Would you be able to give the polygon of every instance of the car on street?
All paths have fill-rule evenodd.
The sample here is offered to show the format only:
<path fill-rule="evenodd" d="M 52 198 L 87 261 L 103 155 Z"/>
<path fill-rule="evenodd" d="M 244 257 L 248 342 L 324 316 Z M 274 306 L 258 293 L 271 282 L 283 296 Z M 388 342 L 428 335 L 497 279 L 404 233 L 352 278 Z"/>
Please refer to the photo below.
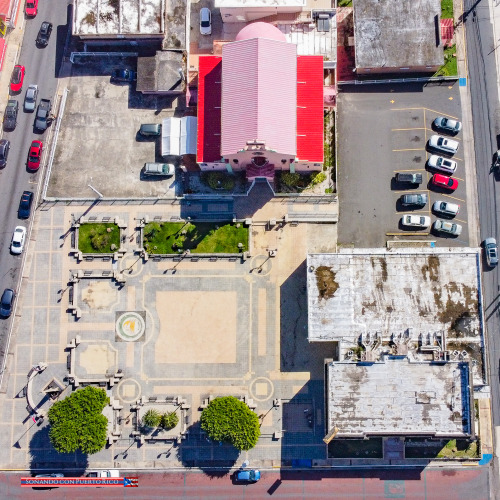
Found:
<path fill-rule="evenodd" d="M 136 72 L 133 71 L 129 69 L 115 69 L 112 73 L 111 78 L 111 82 L 132 82 L 136 80 Z"/>
<path fill-rule="evenodd" d="M 31 212 L 31 208 L 34 194 L 30 191 L 24 191 L 21 196 L 18 211 L 18 219 L 29 219 Z"/>
<path fill-rule="evenodd" d="M 459 224 L 451 222 L 438 219 L 433 223 L 433 229 L 438 232 L 445 233 L 455 236 L 461 235 L 462 230 L 462 226 Z"/>
<path fill-rule="evenodd" d="M 259 470 L 251 469 L 243 469 L 238 471 L 234 475 L 234 480 L 237 482 L 254 483 L 260 480 L 261 474 Z"/>
<path fill-rule="evenodd" d="M 1 139 L 0 142 L 0 168 L 2 168 L 6 166 L 8 156 L 10 148 L 10 141 L 6 139 Z"/>
<path fill-rule="evenodd" d="M 449 159 L 436 155 L 431 155 L 428 161 L 428 166 L 434 170 L 438 170 L 442 172 L 450 175 L 454 174 L 457 168 L 457 163 L 453 160 Z"/>
<path fill-rule="evenodd" d="M 47 46 L 49 41 L 52 30 L 52 23 L 46 21 L 42 22 L 42 23 L 37 36 L 36 40 L 36 44 L 43 47 Z"/>
<path fill-rule="evenodd" d="M 452 177 L 448 177 L 444 175 L 440 174 L 434 174 L 431 181 L 432 185 L 439 187 L 445 188 L 449 190 L 453 190 L 457 189 L 458 185 L 458 181 Z"/>
<path fill-rule="evenodd" d="M 498 248 L 497 243 L 495 238 L 489 237 L 484 240 L 484 244 L 485 252 L 487 263 L 489 267 L 495 267 L 498 263 Z"/>
<path fill-rule="evenodd" d="M 25 73 L 25 67 L 21 65 L 16 65 L 13 70 L 10 83 L 10 88 L 11 92 L 16 93 L 21 91 L 22 89 Z"/>
<path fill-rule="evenodd" d="M 211 18 L 211 11 L 209 8 L 203 7 L 205 8 L 200 9 L 200 34 L 203 35 L 211 35 L 212 31 Z"/>
<path fill-rule="evenodd" d="M 27 90 L 26 91 L 24 102 L 24 111 L 27 112 L 33 112 L 36 106 L 36 104 L 39 88 L 38 90 L 38 85 L 34 84 L 30 84 Z"/>
<path fill-rule="evenodd" d="M 453 155 L 458 151 L 459 145 L 457 141 L 450 139 L 444 137 L 439 135 L 432 135 L 429 141 L 429 147 L 435 150 L 439 150 L 448 154 Z"/>
<path fill-rule="evenodd" d="M 17 120 L 18 114 L 19 104 L 17 100 L 9 99 L 4 114 L 3 122 L 3 126 L 5 130 L 14 130 L 17 124 Z"/>
<path fill-rule="evenodd" d="M 40 0 L 27 0 L 25 10 L 26 16 L 33 17 L 37 16 L 38 6 L 38 1 Z"/>
<path fill-rule="evenodd" d="M 461 130 L 462 126 L 461 122 L 456 120 L 440 116 L 434 120 L 434 125 L 435 127 L 452 134 L 456 134 Z"/>
<path fill-rule="evenodd" d="M 49 124 L 49 120 L 52 103 L 49 99 L 41 99 L 39 104 L 37 110 L 35 118 L 34 128 L 39 131 L 45 131 Z"/>
<path fill-rule="evenodd" d="M 38 170 L 40 164 L 43 148 L 43 143 L 35 139 L 31 144 L 28 156 L 28 161 L 27 165 L 29 170 Z"/>
<path fill-rule="evenodd" d="M 10 250 L 12 254 L 16 255 L 20 255 L 24 249 L 26 234 L 26 228 L 23 226 L 17 226 L 14 231 L 11 242 Z"/>
<path fill-rule="evenodd" d="M 410 214 L 406 214 L 401 218 L 401 222 L 403 226 L 417 228 L 426 228 L 430 226 L 431 220 L 429 216 L 423 216 Z"/>
<path fill-rule="evenodd" d="M 422 207 L 426 205 L 428 200 L 428 195 L 424 193 L 425 194 L 405 194 L 401 196 L 401 204 L 404 206 L 409 206 L 413 205 L 420 206 Z"/>
<path fill-rule="evenodd" d="M 0 300 L 0 317 L 8 317 L 11 315 L 15 298 L 15 294 L 14 289 L 6 288 L 3 293 Z"/>
<path fill-rule="evenodd" d="M 434 212 L 435 212 L 450 216 L 455 216 L 459 213 L 460 205 L 452 203 L 439 200 L 434 203 L 432 208 Z"/>

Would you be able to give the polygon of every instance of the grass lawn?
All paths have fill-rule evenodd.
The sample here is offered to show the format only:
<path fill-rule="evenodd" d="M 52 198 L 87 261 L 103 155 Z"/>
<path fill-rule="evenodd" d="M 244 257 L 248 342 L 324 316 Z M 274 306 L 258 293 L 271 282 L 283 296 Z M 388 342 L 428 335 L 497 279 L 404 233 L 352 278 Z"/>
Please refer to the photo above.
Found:
<path fill-rule="evenodd" d="M 428 440 L 413 438 L 407 441 L 405 449 L 406 458 L 479 458 L 479 441 L 469 441 L 465 439 L 460 440 Z"/>
<path fill-rule="evenodd" d="M 351 1 L 353 0 L 338 0 L 338 7 L 352 7 L 353 2 Z"/>
<path fill-rule="evenodd" d="M 456 53 L 456 46 L 454 45 L 450 47 L 447 47 L 444 51 L 444 64 L 433 76 L 458 76 Z"/>
<path fill-rule="evenodd" d="M 373 438 L 368 440 L 344 439 L 345 440 L 337 439 L 333 439 L 328 445 L 328 458 L 383 458 L 382 439 L 380 438 Z"/>
<path fill-rule="evenodd" d="M 453 0 L 441 0 L 441 19 L 444 19 L 453 18 Z"/>
<path fill-rule="evenodd" d="M 191 253 L 237 253 L 248 250 L 248 228 L 240 224 L 220 223 L 167 222 L 162 224 L 153 222 L 146 225 L 144 229 L 144 247 L 149 254 L 177 254 L 189 249 Z M 244 246 L 240 250 L 238 247 L 239 242 Z"/>
<path fill-rule="evenodd" d="M 118 225 L 111 223 L 87 223 L 81 225 L 78 230 L 78 247 L 81 252 L 86 253 L 113 253 L 114 250 L 111 250 L 111 245 L 115 245 L 117 250 L 120 245 L 120 231 Z M 112 230 L 108 232 L 108 227 Z"/>

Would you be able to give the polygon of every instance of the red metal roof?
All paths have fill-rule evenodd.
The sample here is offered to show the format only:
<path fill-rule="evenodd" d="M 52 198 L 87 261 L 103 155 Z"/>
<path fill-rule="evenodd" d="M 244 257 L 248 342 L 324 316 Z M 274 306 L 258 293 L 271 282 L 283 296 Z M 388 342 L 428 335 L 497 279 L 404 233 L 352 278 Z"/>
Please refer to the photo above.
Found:
<path fill-rule="evenodd" d="M 452 37 L 453 39 L 454 29 L 454 21 L 455 20 L 446 18 L 447 19 L 441 19 L 440 23 L 441 33 L 441 40 L 443 45 L 445 46 L 451 43 Z"/>
<path fill-rule="evenodd" d="M 300 161 L 323 162 L 324 156 L 323 130 L 324 126 L 323 121 L 323 56 L 297 56 L 297 156 Z"/>
<path fill-rule="evenodd" d="M 197 162 L 209 162 L 221 160 L 220 145 L 221 147 L 221 90 L 222 68 L 222 58 L 215 56 L 199 56 L 199 62 L 198 85 L 198 117 L 197 148 Z"/>

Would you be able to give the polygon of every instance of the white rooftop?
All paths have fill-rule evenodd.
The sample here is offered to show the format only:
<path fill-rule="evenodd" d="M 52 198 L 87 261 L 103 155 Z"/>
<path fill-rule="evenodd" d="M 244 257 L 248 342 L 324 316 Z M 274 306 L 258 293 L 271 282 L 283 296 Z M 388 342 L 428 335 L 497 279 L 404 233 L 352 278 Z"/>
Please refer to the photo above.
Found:
<path fill-rule="evenodd" d="M 462 437 L 470 434 L 470 393 L 468 369 L 468 363 L 448 363 L 442 364 L 409 362 L 407 358 L 385 358 L 385 362 L 371 364 L 341 363 L 329 363 L 328 368 L 328 431 L 338 428 L 337 437 L 363 437 L 367 435 L 434 435 L 438 437 Z"/>
<path fill-rule="evenodd" d="M 307 262 L 308 312 L 308 341 L 336 341 L 341 340 L 355 344 L 362 333 L 376 332 L 385 337 L 411 328 L 413 334 L 446 331 L 449 340 L 480 343 L 482 333 L 479 312 L 478 294 L 480 269 L 479 260 L 479 250 L 470 248 L 438 249 L 380 249 L 343 249 L 338 254 L 309 254 Z"/>

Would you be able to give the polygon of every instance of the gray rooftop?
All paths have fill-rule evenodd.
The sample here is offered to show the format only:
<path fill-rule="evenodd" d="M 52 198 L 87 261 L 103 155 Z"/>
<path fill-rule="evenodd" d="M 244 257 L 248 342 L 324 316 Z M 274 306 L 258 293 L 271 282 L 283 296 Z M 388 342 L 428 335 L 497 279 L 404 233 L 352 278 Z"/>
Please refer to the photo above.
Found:
<path fill-rule="evenodd" d="M 363 437 L 369 435 L 434 435 L 438 437 L 457 437 L 470 435 L 470 397 L 468 363 L 449 363 L 441 364 L 409 362 L 406 358 L 386 358 L 384 362 L 371 364 L 341 363 L 329 363 L 328 368 L 328 431 L 338 428 L 337 437 Z"/>
<path fill-rule="evenodd" d="M 396 3 L 392 0 L 354 0 L 354 23 L 356 68 L 398 68 L 416 66 L 429 66 L 442 65 L 444 60 L 443 49 L 440 45 L 440 22 L 441 4 L 440 0 L 400 0 Z"/>
<path fill-rule="evenodd" d="M 186 74 L 185 60 L 182 52 L 178 51 L 158 51 L 154 57 L 139 57 L 137 61 L 137 81 L 136 90 L 142 92 L 183 92 L 185 89 L 185 83 L 182 75 Z"/>
<path fill-rule="evenodd" d="M 405 249 L 400 250 L 368 249 L 344 249 L 338 254 L 310 254 L 307 261 L 308 313 L 308 341 L 343 341 L 356 343 L 361 334 L 369 332 L 379 332 L 382 337 L 411 328 L 414 334 L 443 331 L 455 339 L 480 342 L 482 330 L 480 321 L 478 300 L 479 250 L 467 248 L 441 249 Z"/>

